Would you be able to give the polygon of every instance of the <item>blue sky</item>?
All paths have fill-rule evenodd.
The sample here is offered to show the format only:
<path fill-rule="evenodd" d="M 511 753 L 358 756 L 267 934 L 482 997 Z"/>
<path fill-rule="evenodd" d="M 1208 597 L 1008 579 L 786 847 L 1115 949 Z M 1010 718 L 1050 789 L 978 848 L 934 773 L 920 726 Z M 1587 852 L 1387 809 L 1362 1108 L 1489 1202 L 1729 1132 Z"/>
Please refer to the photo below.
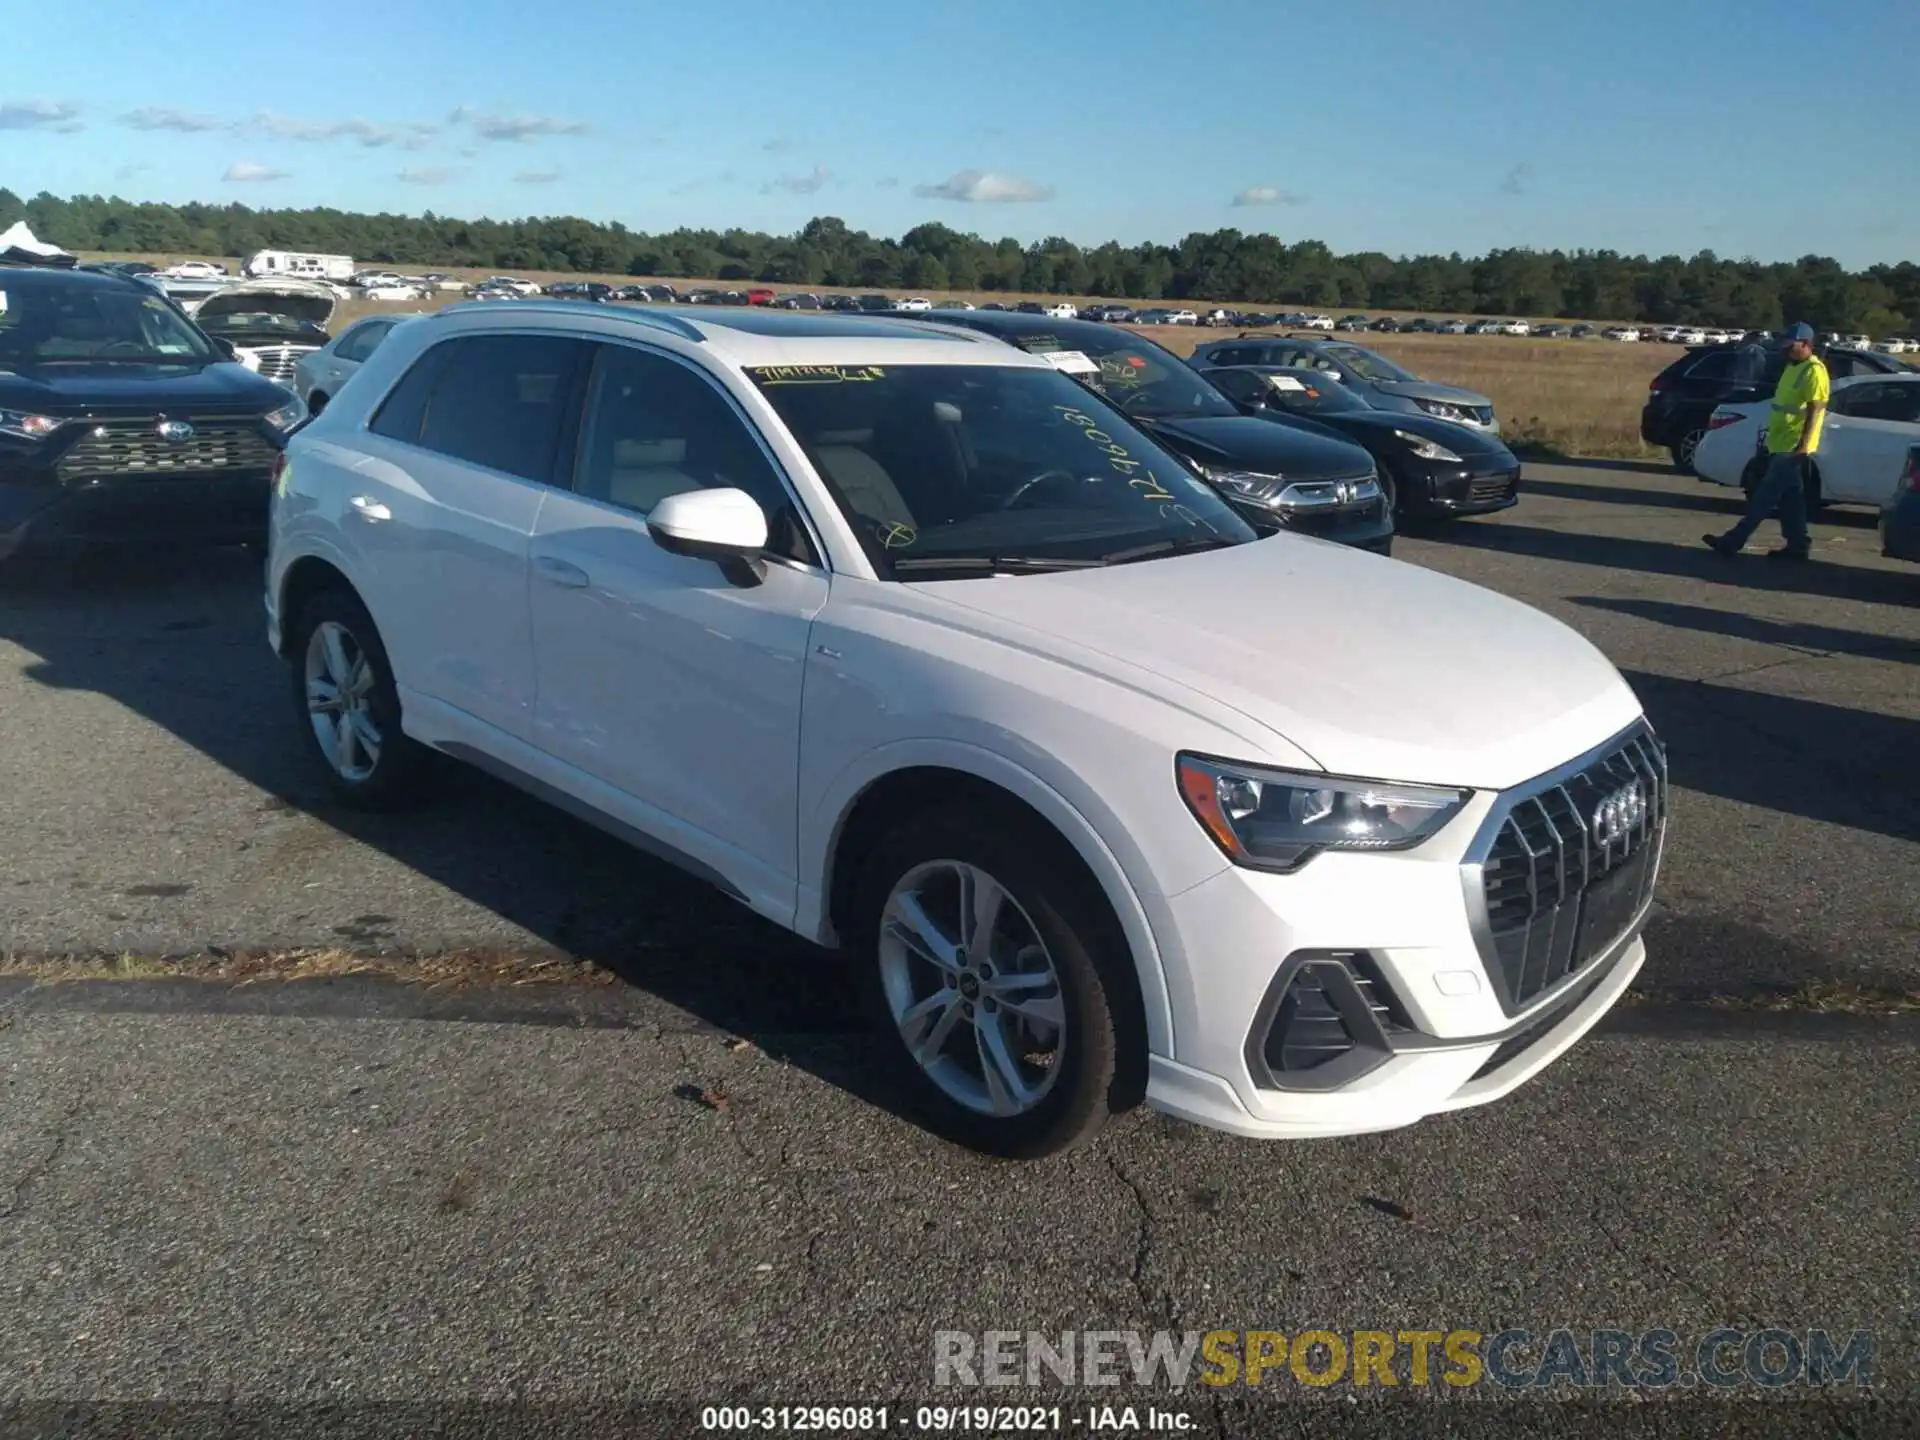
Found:
<path fill-rule="evenodd" d="M 199 0 L 66 0 L 10 7 L 0 85 L 0 182 L 17 191 L 476 215 L 577 214 L 654 232 L 684 225 L 792 231 L 819 213 L 886 235 L 931 218 L 990 237 L 1163 240 L 1227 225 L 1395 254 L 1530 245 L 1785 258 L 1825 252 L 1852 266 L 1920 255 L 1920 178 L 1910 58 L 1920 52 L 1920 7 L 1903 0 L 1831 6 L 1800 0 L 1377 0 L 1364 4 L 1109 0 L 1098 6 L 1003 0 L 648 5 L 640 0 L 386 0 L 301 5 Z"/>

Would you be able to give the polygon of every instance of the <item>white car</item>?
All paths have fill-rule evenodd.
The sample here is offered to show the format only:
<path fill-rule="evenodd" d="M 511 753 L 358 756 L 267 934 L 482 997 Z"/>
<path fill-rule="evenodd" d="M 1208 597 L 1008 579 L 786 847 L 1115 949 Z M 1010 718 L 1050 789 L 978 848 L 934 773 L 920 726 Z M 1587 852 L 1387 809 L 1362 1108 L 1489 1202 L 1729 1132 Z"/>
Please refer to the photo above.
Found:
<path fill-rule="evenodd" d="M 1641 341 L 1642 333 L 1639 329 L 1632 327 L 1610 327 L 1603 331 L 1604 337 L 1610 340 L 1629 343 Z"/>
<path fill-rule="evenodd" d="M 1674 332 L 1672 338 L 1673 342 L 1690 347 L 1702 346 L 1710 342 L 1706 332 L 1698 329 L 1681 328 Z"/>
<path fill-rule="evenodd" d="M 1507 320 L 1499 323 L 1497 327 L 1499 333 L 1514 336 L 1525 336 L 1531 332 L 1531 327 L 1528 322 L 1520 320 Z"/>
<path fill-rule="evenodd" d="M 538 297 L 544 292 L 538 283 L 509 276 L 490 276 L 469 288 L 475 290 L 484 289 L 496 291 L 508 291 L 524 297 Z"/>
<path fill-rule="evenodd" d="M 1808 496 L 1817 503 L 1856 504 L 1880 507 L 1892 498 L 1899 485 L 1910 445 L 1920 444 L 1920 373 L 1901 375 L 1860 375 L 1833 381 L 1829 410 L 1815 455 Z M 1708 430 L 1695 449 L 1694 466 L 1698 477 L 1724 486 L 1745 487 L 1749 465 L 1759 451 L 1771 402 L 1721 406 L 1709 417 Z"/>
<path fill-rule="evenodd" d="M 228 277 L 228 272 L 224 266 L 213 262 L 194 260 L 188 260 L 166 267 L 160 273 L 166 277 L 187 280 L 220 280 Z"/>
<path fill-rule="evenodd" d="M 1303 1137 L 1376 1131 L 1503 1096 L 1562 1054 L 1617 1000 L 1639 969 L 1668 808 L 1665 761 L 1630 687 L 1592 644 L 1539 610 L 1433 571 L 1284 533 L 1264 538 L 1120 409 L 1049 361 L 986 337 L 875 317 L 576 308 L 537 302 L 454 308 L 396 328 L 289 448 L 272 499 L 266 597 L 269 640 L 291 666 L 300 744 L 347 802 L 392 805 L 426 779 L 425 750 L 468 761 L 611 830 L 812 941 L 840 948 L 881 1034 L 890 1087 L 946 1135 L 996 1153 L 1031 1157 L 1065 1147 L 1135 1102 L 1248 1136 Z M 1366 596 L 1335 625 L 1275 624 L 1332 596 Z"/>
<path fill-rule="evenodd" d="M 932 304 L 928 299 L 921 297 L 909 297 L 896 301 L 893 308 L 898 311 L 909 311 L 913 312 L 926 311 L 933 308 Z"/>
<path fill-rule="evenodd" d="M 1194 310 L 1181 308 L 1168 311 L 1167 324 L 1194 325 L 1198 324 L 1198 318 Z"/>
<path fill-rule="evenodd" d="M 396 281 L 365 284 L 360 290 L 360 297 L 365 300 L 385 302 L 416 302 L 425 298 L 427 292 L 416 285 Z"/>
<path fill-rule="evenodd" d="M 332 398 L 395 326 L 410 317 L 382 315 L 362 318 L 344 329 L 324 346 L 301 356 L 293 368 L 293 386 L 311 414 L 320 414 Z"/>
<path fill-rule="evenodd" d="M 1049 318 L 1058 319 L 1075 319 L 1078 315 L 1078 307 L 1066 302 L 1058 302 L 1044 307 L 1042 313 Z"/>
<path fill-rule="evenodd" d="M 1322 314 L 1312 314 L 1305 317 L 1298 322 L 1299 328 L 1323 331 L 1332 331 L 1336 327 L 1333 317 Z"/>

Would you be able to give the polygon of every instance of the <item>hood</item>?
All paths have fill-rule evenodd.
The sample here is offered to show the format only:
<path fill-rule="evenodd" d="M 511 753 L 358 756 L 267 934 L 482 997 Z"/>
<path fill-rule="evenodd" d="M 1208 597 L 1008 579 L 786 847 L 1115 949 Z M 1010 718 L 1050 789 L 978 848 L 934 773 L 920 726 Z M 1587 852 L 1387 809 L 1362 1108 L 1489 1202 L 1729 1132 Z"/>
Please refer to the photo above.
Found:
<path fill-rule="evenodd" d="M 1461 455 L 1512 455 L 1505 444 L 1487 432 L 1422 413 L 1356 409 L 1318 418 L 1330 428 L 1355 436 L 1372 432 L 1388 437 L 1396 430 L 1429 439 Z"/>
<path fill-rule="evenodd" d="M 1345 440 L 1242 415 L 1150 420 L 1142 427 L 1203 464 L 1303 480 L 1345 478 L 1373 474 L 1373 460 L 1363 449 Z"/>
<path fill-rule="evenodd" d="M 57 246 L 37 239 L 24 220 L 20 221 L 0 232 L 0 259 L 23 264 L 34 264 L 55 267 L 73 267 L 76 263 L 76 257 Z"/>
<path fill-rule="evenodd" d="M 232 284 L 207 297 L 198 310 L 197 317 L 202 324 L 247 314 L 261 313 L 274 315 L 303 324 L 323 328 L 330 321 L 338 302 L 329 287 L 296 280 L 264 280 Z"/>
<path fill-rule="evenodd" d="M 104 419 L 181 412 L 196 415 L 264 414 L 287 403 L 287 390 L 233 362 L 197 363 L 139 365 L 119 363 L 90 366 L 64 364 L 0 372 L 0 408 L 53 415 Z"/>
<path fill-rule="evenodd" d="M 915 585 L 912 589 L 1000 622 L 1002 639 L 1044 653 L 1082 657 L 1089 651 L 1153 674 L 1177 690 L 1198 691 L 1254 719 L 1334 774 L 1500 790 L 1532 778 L 1600 743 L 1636 720 L 1642 707 L 1614 666 L 1584 637 L 1547 614 L 1483 588 L 1420 567 L 1294 534 L 1283 533 L 1231 549 L 1092 570 Z"/>
<path fill-rule="evenodd" d="M 1425 399 L 1478 407 L 1491 407 L 1492 401 L 1484 395 L 1463 388 L 1423 380 L 1401 381 L 1375 380 L 1368 382 L 1381 392 L 1413 399 Z"/>

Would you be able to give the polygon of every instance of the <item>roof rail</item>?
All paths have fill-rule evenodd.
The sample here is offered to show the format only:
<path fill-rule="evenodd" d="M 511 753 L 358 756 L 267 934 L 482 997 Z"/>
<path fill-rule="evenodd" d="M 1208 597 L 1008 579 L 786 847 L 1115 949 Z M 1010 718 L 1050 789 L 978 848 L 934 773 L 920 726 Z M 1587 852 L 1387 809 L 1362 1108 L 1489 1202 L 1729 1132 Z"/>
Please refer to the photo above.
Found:
<path fill-rule="evenodd" d="M 575 316 L 615 317 L 674 334 L 693 341 L 703 341 L 706 337 L 698 328 L 674 315 L 646 309 L 634 309 L 595 302 L 529 298 L 511 301 L 461 301 L 432 313 L 440 316 L 481 311 L 492 314 L 529 312 Z"/>

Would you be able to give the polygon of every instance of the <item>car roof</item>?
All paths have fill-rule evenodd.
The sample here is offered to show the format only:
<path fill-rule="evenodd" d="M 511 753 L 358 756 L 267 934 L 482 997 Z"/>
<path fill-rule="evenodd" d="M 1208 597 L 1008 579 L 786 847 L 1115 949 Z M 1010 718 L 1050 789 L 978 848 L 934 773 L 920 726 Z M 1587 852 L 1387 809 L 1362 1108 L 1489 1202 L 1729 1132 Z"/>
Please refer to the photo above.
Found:
<path fill-rule="evenodd" d="M 1047 362 L 950 325 L 927 322 L 923 311 L 913 318 L 759 308 L 702 313 L 697 309 L 632 309 L 568 300 L 527 300 L 505 308 L 479 301 L 448 306 L 435 316 L 444 323 L 488 329 L 552 326 L 558 318 L 573 322 L 583 332 L 616 338 L 624 331 L 638 338 L 668 336 L 698 345 L 701 351 L 733 366 L 965 364 L 1047 368 Z"/>
<path fill-rule="evenodd" d="M 133 277 L 117 272 L 53 266 L 0 264 L 0 289 L 24 290 L 40 286 L 87 285 L 124 291 L 129 287 L 137 287 L 140 293 L 153 294 L 152 288 Z"/>

